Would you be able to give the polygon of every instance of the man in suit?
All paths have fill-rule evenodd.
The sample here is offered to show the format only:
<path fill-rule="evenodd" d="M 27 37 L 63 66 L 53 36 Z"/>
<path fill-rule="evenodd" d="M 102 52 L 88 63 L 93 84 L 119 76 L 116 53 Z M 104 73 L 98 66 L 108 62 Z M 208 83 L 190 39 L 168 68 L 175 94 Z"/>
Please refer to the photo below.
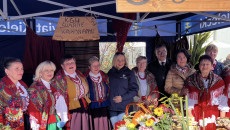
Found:
<path fill-rule="evenodd" d="M 156 60 L 149 63 L 148 66 L 148 70 L 152 73 L 153 73 L 156 79 L 157 84 L 159 91 L 160 92 L 167 96 L 171 96 L 164 91 L 165 81 L 166 77 L 172 63 L 173 62 L 169 59 L 167 59 L 167 49 L 165 45 L 163 44 L 158 44 L 160 45 L 156 45 L 154 52 L 157 58 Z M 161 94 L 160 93 L 160 98 L 163 97 L 165 97 Z"/>

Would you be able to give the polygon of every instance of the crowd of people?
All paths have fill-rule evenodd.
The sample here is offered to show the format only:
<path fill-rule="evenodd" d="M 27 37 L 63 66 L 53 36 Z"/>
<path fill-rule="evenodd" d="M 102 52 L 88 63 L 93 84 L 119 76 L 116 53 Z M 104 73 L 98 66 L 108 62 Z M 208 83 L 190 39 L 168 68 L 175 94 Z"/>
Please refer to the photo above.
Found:
<path fill-rule="evenodd" d="M 215 129 L 215 120 L 219 117 L 230 117 L 229 107 L 230 105 L 230 65 L 226 65 L 226 67 L 215 59 L 218 52 L 218 48 L 212 44 L 207 47 L 204 55 L 200 57 L 199 62 L 194 69 L 189 63 L 190 59 L 190 55 L 185 48 L 177 51 L 175 64 L 167 57 L 167 50 L 165 45 L 157 45 L 154 50 L 157 60 L 148 64 L 146 56 L 141 56 L 137 57 L 136 62 L 137 66 L 131 70 L 128 68 L 125 54 L 120 52 L 115 53 L 112 63 L 112 67 L 107 74 L 100 70 L 100 66 L 99 59 L 93 55 L 88 61 L 89 70 L 84 74 L 77 70 L 75 58 L 71 55 L 65 55 L 60 61 L 62 69 L 55 74 L 56 68 L 55 64 L 50 61 L 45 61 L 39 64 L 36 69 L 32 85 L 29 87 L 21 80 L 24 72 L 22 63 L 19 59 L 13 58 L 6 58 L 4 62 L 5 75 L 0 82 L 0 128 L 19 130 L 27 129 L 38 130 L 60 130 L 64 129 L 77 130 L 109 130 L 113 129 L 116 122 L 120 121 L 125 114 L 126 105 L 133 102 L 144 103 L 147 107 L 153 99 L 158 99 L 164 96 L 169 96 L 175 92 L 180 96 L 188 95 L 188 104 L 189 116 L 194 116 L 200 127 L 210 130 Z"/>

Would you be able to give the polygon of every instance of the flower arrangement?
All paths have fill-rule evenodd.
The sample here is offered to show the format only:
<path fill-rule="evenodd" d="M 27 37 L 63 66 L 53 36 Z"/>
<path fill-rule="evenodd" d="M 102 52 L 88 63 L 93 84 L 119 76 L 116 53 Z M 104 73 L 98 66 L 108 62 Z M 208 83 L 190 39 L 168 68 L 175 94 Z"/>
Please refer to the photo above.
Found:
<path fill-rule="evenodd" d="M 127 126 L 125 124 L 127 123 L 123 120 L 124 121 L 119 121 L 115 123 L 115 130 L 121 129 L 119 128 L 122 127 Z"/>
<path fill-rule="evenodd" d="M 179 128 L 185 130 L 189 130 L 189 126 L 191 123 L 191 121 L 188 116 L 185 116 L 183 107 L 183 103 L 185 103 L 186 109 L 186 115 L 188 115 L 188 106 L 187 97 L 183 98 L 184 97 L 180 97 L 176 94 L 172 94 L 172 96 L 168 98 L 164 97 L 159 100 L 153 99 L 155 100 L 151 100 L 151 102 L 149 106 L 144 106 L 144 103 L 133 103 L 130 105 L 135 105 L 140 106 L 141 110 L 137 112 L 132 112 L 128 114 L 127 115 L 127 110 L 126 114 L 123 118 L 124 123 L 118 122 L 119 126 L 127 127 L 127 130 L 138 130 L 136 129 L 143 130 L 168 130 L 175 128 Z M 158 106 L 158 102 L 161 102 L 161 105 Z M 118 128 L 114 130 L 119 130 L 119 127 L 115 127 Z M 126 110 L 128 109 L 130 107 L 126 107 Z"/>

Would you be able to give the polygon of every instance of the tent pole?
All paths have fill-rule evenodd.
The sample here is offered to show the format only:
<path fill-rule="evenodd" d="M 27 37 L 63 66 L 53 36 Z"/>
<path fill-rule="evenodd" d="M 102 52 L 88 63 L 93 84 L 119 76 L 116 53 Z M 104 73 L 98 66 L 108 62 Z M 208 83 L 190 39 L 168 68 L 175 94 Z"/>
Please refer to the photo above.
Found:
<path fill-rule="evenodd" d="M 177 34 L 176 35 L 176 39 L 180 39 L 181 37 L 181 21 L 177 21 L 176 26 L 176 30 Z"/>
<path fill-rule="evenodd" d="M 175 16 L 185 14 L 188 12 L 176 12 L 178 13 L 173 13 L 165 15 L 155 17 L 151 18 L 150 18 L 143 20 L 143 22 L 152 21 L 164 18 Z"/>
<path fill-rule="evenodd" d="M 14 1 L 15 0 L 10 0 L 11 2 L 18 14 L 20 17 L 22 15 L 20 11 Z M 23 19 L 23 23 L 24 22 L 27 27 L 28 25 L 25 19 Z"/>
<path fill-rule="evenodd" d="M 150 13 L 148 13 L 150 12 L 146 13 L 142 16 L 138 22 L 142 22 Z"/>
<path fill-rule="evenodd" d="M 7 16 L 8 18 L 8 9 L 7 0 L 3 0 L 3 12 L 6 18 Z"/>
<path fill-rule="evenodd" d="M 0 15 L 4 18 L 2 19 L 7 19 L 7 18 L 4 13 L 3 13 L 1 9 L 0 10 Z"/>
<path fill-rule="evenodd" d="M 140 20 L 140 13 L 136 13 L 136 21 L 139 22 Z"/>

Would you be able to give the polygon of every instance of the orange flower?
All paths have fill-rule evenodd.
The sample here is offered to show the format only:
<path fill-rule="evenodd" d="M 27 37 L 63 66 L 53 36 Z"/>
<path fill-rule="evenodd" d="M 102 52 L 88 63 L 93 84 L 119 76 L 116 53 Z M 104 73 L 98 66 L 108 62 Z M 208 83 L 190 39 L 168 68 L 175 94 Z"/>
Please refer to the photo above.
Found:
<path fill-rule="evenodd" d="M 148 119 L 145 123 L 145 124 L 147 127 L 151 127 L 153 125 L 154 121 L 153 119 Z"/>

